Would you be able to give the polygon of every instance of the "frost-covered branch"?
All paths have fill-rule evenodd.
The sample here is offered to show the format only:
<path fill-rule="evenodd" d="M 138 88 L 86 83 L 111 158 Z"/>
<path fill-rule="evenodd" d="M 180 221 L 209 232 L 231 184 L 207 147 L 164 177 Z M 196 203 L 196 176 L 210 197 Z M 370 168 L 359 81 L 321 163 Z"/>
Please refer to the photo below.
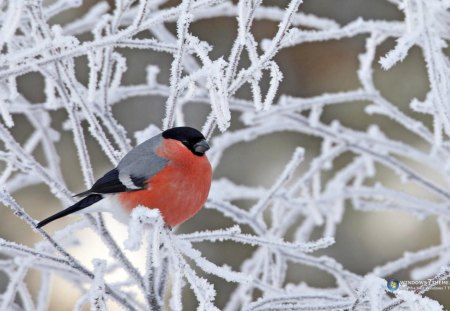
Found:
<path fill-rule="evenodd" d="M 41 241 L 33 245 L 0 238 L 0 271 L 8 280 L 0 299 L 0 310 L 46 310 L 57 289 L 51 288 L 53 273 L 73 284 L 78 292 L 73 310 L 83 310 L 87 304 L 93 310 L 108 310 L 112 302 L 127 310 L 185 310 L 186 291 L 195 297 L 198 310 L 341 310 L 376 310 L 443 309 L 436 301 L 423 296 L 439 281 L 449 278 L 450 208 L 450 108 L 449 62 L 446 48 L 450 37 L 450 2 L 438 0 L 388 0 L 404 14 L 401 20 L 368 19 L 363 15 L 343 24 L 334 19 L 305 12 L 299 0 L 274 6 L 260 0 L 184 0 L 180 2 L 133 0 L 99 1 L 79 16 L 67 17 L 61 26 L 53 21 L 81 5 L 81 1 L 56 0 L 52 1 L 0 1 L 0 197 L 5 213 L 15 214 Z M 45 186 L 47 196 L 53 196 L 62 208 L 74 203 L 70 168 L 81 171 L 79 186 L 90 188 L 102 168 L 115 165 L 135 145 L 169 127 L 197 124 L 212 144 L 208 156 L 213 168 L 226 173 L 214 180 L 205 208 L 228 224 L 181 234 L 166 227 L 158 212 L 141 206 L 132 212 L 126 241 L 116 236 L 116 229 L 101 214 L 84 215 L 82 220 L 53 233 L 36 227 L 35 210 L 20 198 L 25 189 Z M 339 227 L 344 225 L 349 209 L 365 212 L 398 211 L 422 218 L 433 217 L 440 234 L 438 242 L 377 265 L 364 275 L 339 262 L 326 251 L 346 244 L 335 236 Z M 299 81 L 286 81 L 286 65 L 280 61 L 286 50 L 326 41 L 349 41 L 357 37 L 365 40 L 356 74 L 356 84 L 351 89 L 330 91 L 302 97 L 289 92 L 288 84 L 297 85 Z M 272 154 L 285 154 L 285 163 L 272 171 L 279 177 L 265 175 L 273 163 L 264 156 L 265 166 L 257 169 L 255 183 L 238 184 L 222 163 L 234 146 L 246 151 L 267 137 L 282 137 L 287 132 L 296 137 L 295 145 Z M 429 87 L 422 98 L 409 97 L 407 106 L 401 106 L 379 86 L 379 68 L 390 71 L 406 62 L 415 49 L 420 49 Z M 430 282 L 414 290 L 404 289 L 388 296 L 384 279 L 408 268 L 412 279 L 432 278 Z M 86 229 L 109 251 L 86 263 L 78 258 L 75 251 L 91 242 L 77 235 Z M 329 275 L 335 283 L 318 289 L 302 278 L 289 275 L 299 266 Z M 229 42 L 215 33 L 212 20 L 228 21 Z M 344 117 L 327 112 L 340 110 L 349 115 L 348 105 L 364 107 L 351 123 Z M 133 105 L 136 100 L 151 106 L 153 115 L 138 118 Z M 242 250 L 235 258 L 216 256 L 224 245 Z M 30 97 L 25 80 L 42 81 L 40 86 L 33 85 L 32 93 L 42 93 L 40 100 Z M 37 291 L 28 286 L 28 275 L 37 272 L 39 279 Z M 233 288 L 227 299 L 217 299 L 225 282 Z M 132 65 L 134 56 L 145 73 L 143 80 Z M 198 32 L 198 25 L 210 27 L 211 37 Z M 77 163 L 67 163 L 67 143 Z M 133 122 L 117 111 L 126 105 Z M 261 24 L 273 30 L 261 39 Z M 245 175 L 252 175 L 242 163 L 235 163 Z M 136 264 L 135 257 L 144 258 L 142 268 Z M 314 140 L 317 145 L 305 143 L 304 136 Z M 99 152 L 108 163 L 98 164 Z M 393 126 L 386 126 L 380 119 L 388 119 Z M 162 120 L 157 124 L 149 123 L 149 118 Z M 158 113 L 158 101 L 166 105 Z M 204 221 L 203 225 L 215 226 L 215 222 Z M 269 147 L 259 155 L 274 151 Z M 392 48 L 379 54 L 390 43 Z"/>

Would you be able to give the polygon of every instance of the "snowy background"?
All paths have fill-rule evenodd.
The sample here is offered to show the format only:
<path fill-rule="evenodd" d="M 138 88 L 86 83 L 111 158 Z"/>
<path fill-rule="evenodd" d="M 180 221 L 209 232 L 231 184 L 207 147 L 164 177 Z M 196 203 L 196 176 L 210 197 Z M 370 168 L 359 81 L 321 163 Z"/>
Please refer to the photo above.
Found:
<path fill-rule="evenodd" d="M 388 293 L 385 279 L 442 281 L 449 277 L 450 166 L 450 97 L 448 49 L 446 43 L 450 37 L 450 0 L 317 0 L 288 2 L 248 0 L 119 1 L 0 1 L 0 202 L 0 310 L 157 310 L 161 309 L 242 310 L 294 309 L 299 310 L 439 310 L 449 307 L 448 289 L 426 283 Z M 34 223 L 74 202 L 72 195 L 87 188 L 137 143 L 168 127 L 185 124 L 201 129 L 213 145 L 208 155 L 214 168 L 214 183 L 205 209 L 171 233 L 164 229 L 158 215 L 140 210 L 133 214 L 133 231 L 106 216 L 68 217 L 36 231 Z"/>

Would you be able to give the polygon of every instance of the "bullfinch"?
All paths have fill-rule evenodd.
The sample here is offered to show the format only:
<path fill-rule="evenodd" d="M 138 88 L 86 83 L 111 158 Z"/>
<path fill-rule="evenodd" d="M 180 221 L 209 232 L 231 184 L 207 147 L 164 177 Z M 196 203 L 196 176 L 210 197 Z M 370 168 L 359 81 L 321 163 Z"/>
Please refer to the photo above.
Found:
<path fill-rule="evenodd" d="M 159 210 L 166 224 L 172 227 L 181 223 L 190 218 L 200 210 L 207 199 L 211 184 L 212 176 L 212 169 L 208 159 L 205 154 L 209 146 L 201 132 L 191 127 L 176 127 L 167 130 L 153 137 L 138 145 L 125 155 L 116 168 L 112 169 L 94 183 L 90 189 L 76 195 L 83 198 L 73 205 L 45 219 L 37 224 L 39 228 L 55 220 L 78 211 L 85 210 L 82 212 L 109 211 L 120 220 L 125 221 L 132 210 L 139 205 Z"/>

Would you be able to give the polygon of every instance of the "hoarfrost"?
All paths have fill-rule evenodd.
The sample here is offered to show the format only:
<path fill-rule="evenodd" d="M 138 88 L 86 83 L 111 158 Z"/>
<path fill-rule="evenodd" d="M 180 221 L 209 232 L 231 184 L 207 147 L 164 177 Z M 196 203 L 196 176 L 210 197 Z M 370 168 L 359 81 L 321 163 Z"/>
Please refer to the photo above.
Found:
<path fill-rule="evenodd" d="M 91 310 L 107 310 L 111 300 L 126 310 L 184 310 L 183 292 L 188 288 L 195 295 L 198 310 L 217 310 L 215 279 L 232 283 L 234 288 L 223 310 L 443 310 L 439 303 L 422 295 L 450 276 L 449 210 L 450 106 L 450 64 L 446 50 L 449 37 L 450 2 L 437 0 L 389 0 L 405 14 L 402 21 L 357 18 L 343 26 L 331 18 L 302 13 L 302 0 L 293 0 L 276 8 L 258 0 L 184 0 L 177 4 L 155 1 L 116 0 L 113 8 L 103 1 L 94 5 L 83 15 L 63 25 L 52 25 L 49 19 L 81 5 L 81 1 L 59 0 L 47 5 L 42 1 L 0 1 L 0 141 L 0 161 L 6 164 L 0 176 L 0 200 L 5 207 L 3 213 L 13 213 L 43 239 L 31 247 L 0 238 L 0 271 L 9 279 L 6 288 L 0 296 L 0 310 L 47 310 L 52 292 L 52 273 L 74 284 L 81 294 L 73 309 L 81 310 L 89 303 Z M 85 215 L 84 219 L 51 235 L 44 229 L 38 229 L 26 206 L 21 206 L 13 197 L 28 186 L 45 185 L 63 207 L 74 202 L 61 167 L 61 153 L 57 146 L 64 131 L 70 131 L 85 186 L 90 188 L 95 180 L 88 137 L 94 138 L 112 166 L 132 147 L 131 136 L 139 143 L 170 127 L 187 123 L 186 104 L 208 107 L 201 129 L 213 146 L 208 154 L 214 169 L 220 165 L 224 154 L 235 145 L 258 141 L 261 137 L 288 131 L 321 139 L 320 151 L 311 157 L 301 141 L 275 179 L 256 185 L 239 184 L 226 177 L 214 180 L 206 208 L 220 213 L 234 224 L 229 227 L 181 234 L 165 226 L 158 212 L 141 206 L 132 212 L 127 239 L 123 246 L 114 239 L 101 215 Z M 346 215 L 348 205 L 359 211 L 398 210 L 424 218 L 432 216 L 437 219 L 440 243 L 401 256 L 378 266 L 365 276 L 353 273 L 332 257 L 314 253 L 340 243 L 334 236 Z M 276 56 L 284 49 L 308 43 L 352 38 L 364 36 L 365 48 L 359 57 L 358 86 L 350 90 L 324 93 L 308 97 L 296 97 L 281 92 L 280 86 L 286 78 Z M 400 65 L 415 47 L 421 49 L 430 88 L 424 100 L 411 99 L 408 108 L 432 118 L 430 124 L 405 112 L 384 96 L 374 82 L 374 70 L 378 65 L 387 70 Z M 327 107 L 365 101 L 365 114 L 383 116 L 420 140 L 420 146 L 398 138 L 376 124 L 366 124 L 363 130 L 357 130 L 335 119 L 327 124 L 322 119 Z M 130 132 L 119 122 L 112 107 L 139 96 L 158 96 L 165 99 L 165 112 L 160 124 L 146 124 L 140 131 Z M 198 21 L 230 16 L 238 21 L 236 35 L 225 56 L 213 57 L 216 45 L 193 35 L 192 25 Z M 171 55 L 173 61 L 165 69 L 163 63 L 146 64 L 146 78 L 139 84 L 124 84 L 129 61 L 123 49 L 138 49 Z M 88 242 L 73 237 L 88 226 L 112 254 L 112 260 L 95 260 L 93 269 L 79 262 L 67 247 Z M 315 288 L 303 282 L 287 284 L 288 266 L 296 263 L 332 275 L 337 284 L 328 288 Z M 221 243 L 237 244 L 246 249 L 245 258 L 238 267 L 217 263 L 197 247 L 199 242 L 213 250 Z M 413 268 L 411 278 L 430 278 L 430 282 L 414 290 L 401 289 L 393 296 L 387 293 L 384 279 L 406 268 Z M 18 85 L 18 78 L 32 74 L 42 76 L 44 101 L 36 103 L 29 100 Z M 389 171 L 405 184 L 411 184 L 428 195 L 422 196 L 385 184 L 378 179 L 381 170 Z M 269 21 L 279 23 L 273 37 L 258 41 L 253 31 L 256 21 Z M 144 249 L 146 253 L 145 272 L 140 271 L 128 258 L 125 249 L 134 252 Z M 39 272 L 39 288 L 34 296 L 27 287 L 25 279 L 31 269 Z M 15 130 L 20 116 L 33 128 L 29 136 L 19 138 Z M 87 82 L 81 81 L 75 59 L 87 58 Z M 120 283 L 109 281 L 108 275 L 119 268 L 127 274 L 127 281 Z M 389 39 L 395 39 L 395 46 L 377 60 L 377 49 Z M 334 162 L 343 154 L 352 154 L 352 161 L 339 167 Z M 65 112 L 61 132 L 54 121 L 55 112 Z M 252 97 L 245 99 L 239 93 L 247 85 Z M 163 71 L 169 74 L 168 84 L 157 76 Z M 239 206 L 240 199 L 250 203 L 249 210 Z M 166 26 L 176 24 L 176 34 L 171 33 Z M 428 265 L 416 267 L 426 260 Z"/>

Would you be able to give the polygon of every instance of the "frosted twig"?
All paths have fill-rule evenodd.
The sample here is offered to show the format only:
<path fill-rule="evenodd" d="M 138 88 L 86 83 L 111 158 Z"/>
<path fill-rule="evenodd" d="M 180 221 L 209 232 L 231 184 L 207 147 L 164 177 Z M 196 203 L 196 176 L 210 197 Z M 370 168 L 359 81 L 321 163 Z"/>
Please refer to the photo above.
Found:
<path fill-rule="evenodd" d="M 304 153 L 304 148 L 297 148 L 292 156 L 291 161 L 287 164 L 285 168 L 272 187 L 266 194 L 263 198 L 258 201 L 258 203 L 253 206 L 250 213 L 253 217 L 257 217 L 262 213 L 264 209 L 270 201 L 272 196 L 278 191 L 280 187 L 292 177 L 294 171 L 303 159 Z"/>
<path fill-rule="evenodd" d="M 39 228 L 35 228 L 57 251 L 63 255 L 68 262 L 70 266 L 91 279 L 95 276 L 93 274 L 80 264 L 63 248 L 56 242 L 43 230 Z M 35 222 L 3 189 L 0 194 L 0 198 L 4 204 L 8 206 L 13 209 L 15 214 L 30 225 L 35 227 Z M 108 293 L 115 299 L 125 307 L 130 310 L 135 310 L 134 306 L 130 303 L 124 299 L 114 291 L 107 285 L 105 285 Z"/>
<path fill-rule="evenodd" d="M 275 55 L 281 47 L 281 43 L 287 34 L 291 21 L 294 15 L 302 1 L 303 0 L 295 0 L 290 2 L 282 21 L 280 22 L 278 31 L 263 55 L 259 58 L 258 62 L 252 64 L 248 69 L 241 71 L 238 75 L 236 79 L 230 86 L 228 92 L 233 95 L 240 87 L 244 83 L 259 70 L 267 64 Z"/>
<path fill-rule="evenodd" d="M 104 272 L 105 267 L 107 263 L 105 261 L 95 260 L 93 264 L 94 264 L 94 277 L 93 282 L 91 286 L 90 293 L 90 299 L 91 311 L 106 311 L 105 295 Z"/>
<path fill-rule="evenodd" d="M 435 246 L 412 253 L 408 252 L 404 254 L 401 258 L 390 262 L 381 266 L 374 267 L 373 273 L 381 277 L 386 276 L 392 275 L 399 270 L 407 268 L 413 265 L 418 262 L 427 260 L 437 256 L 441 253 L 447 251 L 450 247 L 450 246 L 446 245 L 438 245 L 440 246 Z"/>
<path fill-rule="evenodd" d="M 118 0 L 93 4 L 67 0 L 46 1 L 0 1 L 0 167 L 0 201 L 43 239 L 31 247 L 0 238 L 0 272 L 7 277 L 6 290 L 0 294 L 0 310 L 46 311 L 54 295 L 51 283 L 54 274 L 71 283 L 79 293 L 73 310 L 80 311 L 89 304 L 92 310 L 106 310 L 110 300 L 126 310 L 186 310 L 185 290 L 194 293 L 197 310 L 339 310 L 442 309 L 435 300 L 421 296 L 434 285 L 425 283 L 414 291 L 398 290 L 394 299 L 386 291 L 382 277 L 409 268 L 413 279 L 433 276 L 432 283 L 448 277 L 449 254 L 450 150 L 449 85 L 450 65 L 445 49 L 450 38 L 450 0 L 389 0 L 391 6 L 405 13 L 396 20 L 370 19 L 362 15 L 342 25 L 335 16 L 310 15 L 308 6 L 301 7 L 301 0 L 290 1 L 286 6 L 270 6 L 261 0 L 186 0 L 176 3 L 164 0 Z M 133 210 L 125 247 L 114 239 L 101 214 L 84 216 L 83 221 L 69 225 L 51 235 L 37 227 L 29 206 L 20 206 L 22 189 L 43 185 L 64 207 L 76 202 L 68 186 L 66 146 L 67 132 L 72 138 L 85 188 L 93 186 L 98 158 L 105 157 L 114 165 L 131 149 L 130 137 L 140 143 L 172 126 L 202 126 L 202 131 L 212 148 L 207 153 L 215 175 L 203 215 L 220 213 L 227 226 L 210 220 L 202 223 L 210 229 L 180 234 L 165 227 L 159 212 L 146 207 Z M 398 211 L 437 222 L 440 242 L 380 264 L 372 273 L 359 274 L 348 271 L 335 258 L 307 253 L 346 242 L 336 233 L 351 207 L 359 212 Z M 306 45 L 324 50 L 323 41 L 347 43 L 363 35 L 366 41 L 356 73 L 358 86 L 305 96 L 312 90 L 292 79 L 294 69 L 284 59 L 291 51 Z M 395 75 L 411 62 L 422 58 L 426 66 L 424 79 L 414 76 L 413 87 L 425 82 L 429 87 L 415 87 L 414 94 L 405 89 L 393 96 L 385 85 L 383 68 Z M 107 249 L 106 258 L 96 258 L 93 270 L 80 263 L 71 250 L 90 242 L 75 236 L 86 227 Z M 327 287 L 314 287 L 295 271 L 297 265 L 331 275 L 337 282 Z M 234 160 L 264 143 L 264 150 L 248 154 L 264 160 L 255 178 L 244 161 Z M 279 162 L 288 143 L 295 151 L 290 161 L 282 163 L 280 176 L 268 184 L 263 181 Z M 142 272 L 123 248 L 140 249 L 144 241 L 146 257 Z M 147 106 L 153 115 L 127 120 L 125 110 L 133 111 L 138 100 Z M 39 290 L 29 292 L 27 284 L 29 271 L 39 274 Z M 219 255 L 218 248 L 231 246 L 238 251 L 232 257 Z M 83 5 L 84 14 L 65 14 L 69 9 Z M 235 286 L 231 294 L 221 288 L 226 281 Z M 393 47 L 379 58 L 379 51 L 395 40 Z M 165 115 L 156 110 L 160 102 L 165 102 Z M 26 84 L 32 79 L 34 83 L 31 97 Z M 212 37 L 198 30 L 209 26 Z M 301 72 L 306 76 L 330 71 Z M 120 272 L 125 279 L 110 282 Z M 329 75 L 326 80 L 339 79 L 340 75 Z M 90 138 L 101 148 L 92 149 Z M 320 69 L 326 69 L 330 62 L 322 62 Z M 162 124 L 147 123 L 163 118 Z M 225 164 L 234 159 L 232 170 Z"/>
<path fill-rule="evenodd" d="M 170 79 L 171 91 L 170 95 L 167 100 L 166 107 L 166 115 L 163 121 L 163 129 L 167 129 L 172 127 L 174 120 L 175 104 L 176 106 L 179 95 L 180 90 L 178 84 L 181 77 L 182 71 L 181 64 L 182 66 L 182 61 L 185 51 L 186 37 L 188 32 L 188 28 L 191 21 L 190 13 L 191 7 L 191 0 L 183 0 L 181 6 L 181 13 L 177 23 L 177 31 L 178 37 L 177 48 L 177 52 L 172 63 L 171 70 L 171 77 Z"/>

